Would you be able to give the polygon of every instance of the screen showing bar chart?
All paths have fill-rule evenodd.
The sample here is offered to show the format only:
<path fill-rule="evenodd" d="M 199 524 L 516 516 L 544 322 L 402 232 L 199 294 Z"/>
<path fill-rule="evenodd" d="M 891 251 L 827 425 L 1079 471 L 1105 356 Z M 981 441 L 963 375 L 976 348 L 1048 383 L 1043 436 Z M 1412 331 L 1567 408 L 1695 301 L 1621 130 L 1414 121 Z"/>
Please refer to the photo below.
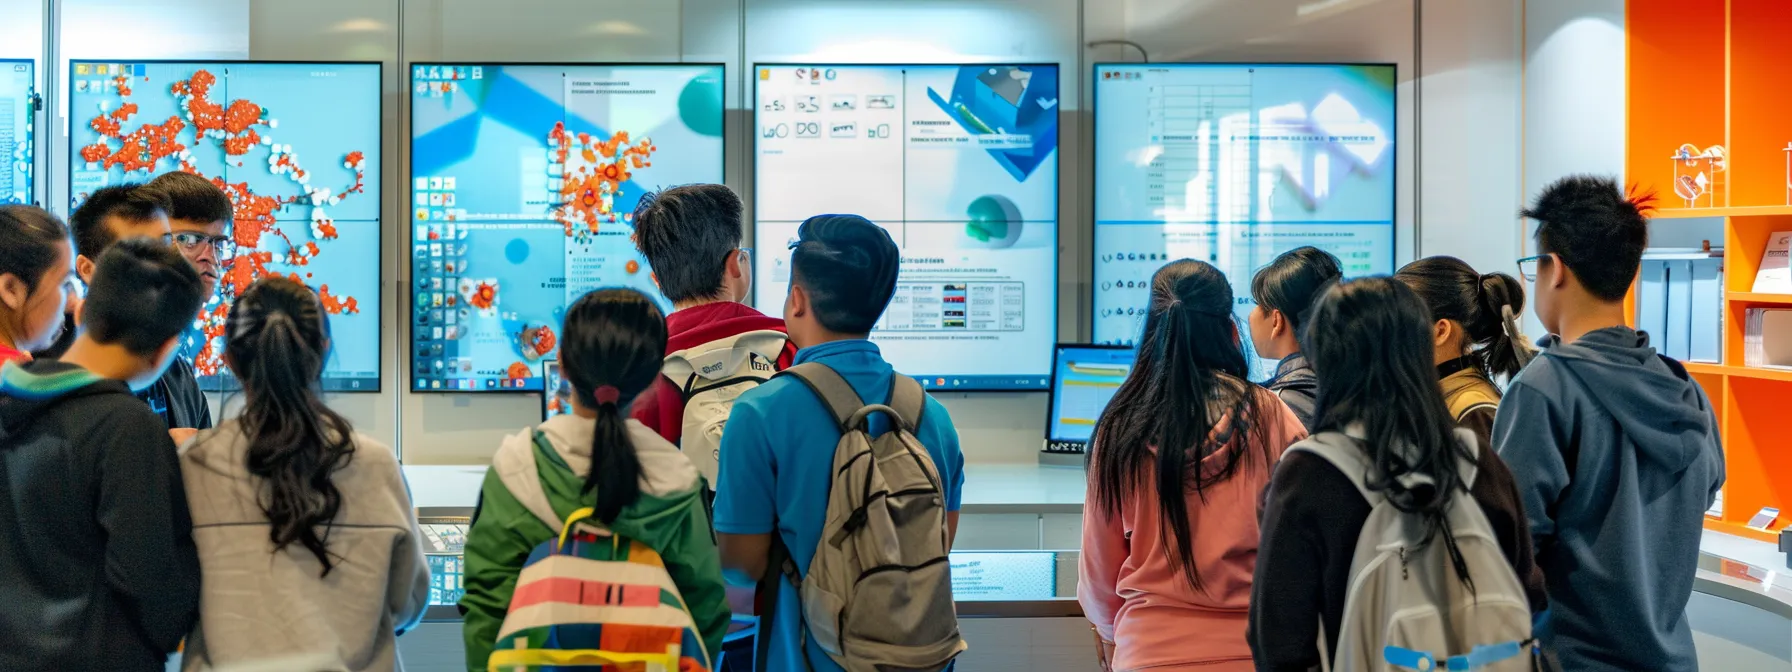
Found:
<path fill-rule="evenodd" d="M 1052 387 L 1052 409 L 1048 442 L 1086 442 L 1091 439 L 1096 422 L 1132 369 L 1136 352 L 1131 348 L 1075 345 L 1059 345 L 1056 351 Z"/>

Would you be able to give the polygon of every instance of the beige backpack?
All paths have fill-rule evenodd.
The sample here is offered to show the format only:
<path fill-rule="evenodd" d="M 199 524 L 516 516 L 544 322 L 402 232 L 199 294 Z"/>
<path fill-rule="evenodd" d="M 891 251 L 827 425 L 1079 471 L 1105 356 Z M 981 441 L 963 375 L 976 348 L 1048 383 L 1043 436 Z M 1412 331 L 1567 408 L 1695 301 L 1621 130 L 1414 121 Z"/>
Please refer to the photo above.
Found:
<path fill-rule="evenodd" d="M 960 636 L 953 599 L 948 556 L 950 545 L 942 480 L 929 454 L 915 437 L 927 397 L 915 379 L 896 374 L 888 405 L 865 405 L 847 381 L 825 364 L 800 364 L 778 374 L 802 381 L 828 408 L 843 429 L 833 457 L 833 480 L 820 539 L 806 576 L 798 577 L 793 563 L 786 560 L 780 568 L 801 594 L 801 622 L 823 651 L 848 672 L 932 671 L 945 669 L 966 647 Z M 891 419 L 891 429 L 873 440 L 868 431 L 871 416 L 881 413 Z"/>

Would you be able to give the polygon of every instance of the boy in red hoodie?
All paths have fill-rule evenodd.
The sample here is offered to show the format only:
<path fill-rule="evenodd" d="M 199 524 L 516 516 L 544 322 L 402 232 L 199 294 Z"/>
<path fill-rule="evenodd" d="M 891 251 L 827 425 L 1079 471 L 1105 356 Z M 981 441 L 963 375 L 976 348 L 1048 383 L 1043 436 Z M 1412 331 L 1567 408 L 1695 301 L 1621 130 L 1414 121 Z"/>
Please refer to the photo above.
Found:
<path fill-rule="evenodd" d="M 667 355 L 747 332 L 763 330 L 787 331 L 782 319 L 768 316 L 742 303 L 751 287 L 751 261 L 748 250 L 741 247 L 743 206 L 738 196 L 723 184 L 699 184 L 676 187 L 642 197 L 634 213 L 635 243 L 653 270 L 658 287 L 673 304 L 673 312 L 668 317 Z M 679 386 L 663 376 L 631 406 L 631 416 L 675 444 L 680 443 L 686 402 Z M 788 368 L 796 347 L 787 343 L 776 368 Z"/>

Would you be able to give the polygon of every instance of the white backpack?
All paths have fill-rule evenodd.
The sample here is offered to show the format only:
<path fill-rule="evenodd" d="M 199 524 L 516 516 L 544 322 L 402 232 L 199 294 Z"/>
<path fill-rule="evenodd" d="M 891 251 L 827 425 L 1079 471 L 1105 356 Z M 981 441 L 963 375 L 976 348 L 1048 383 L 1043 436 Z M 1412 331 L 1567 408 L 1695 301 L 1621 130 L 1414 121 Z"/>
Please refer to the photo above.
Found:
<path fill-rule="evenodd" d="M 1503 672 L 1535 669 L 1541 658 L 1531 630 L 1531 615 L 1523 585 L 1509 564 L 1484 512 L 1467 491 L 1477 474 L 1476 462 L 1461 462 L 1462 489 L 1452 493 L 1445 518 L 1474 585 L 1473 591 L 1458 578 L 1442 533 L 1421 544 L 1427 527 L 1420 516 L 1399 511 L 1383 494 L 1366 486 L 1371 463 L 1357 441 L 1341 433 L 1325 432 L 1294 445 L 1287 453 L 1307 452 L 1324 458 L 1350 479 L 1373 508 L 1358 537 L 1335 655 L 1326 642 L 1324 623 L 1319 624 L 1321 668 L 1329 672 L 1464 670 Z M 1458 430 L 1459 438 L 1477 458 L 1481 448 L 1471 432 Z"/>
<path fill-rule="evenodd" d="M 769 379 L 776 373 L 776 364 L 788 341 L 786 333 L 773 330 L 757 330 L 710 342 L 666 355 L 661 372 L 679 388 L 685 401 L 680 447 L 713 489 L 719 467 L 719 446 L 724 426 L 735 401 L 740 395 Z"/>
<path fill-rule="evenodd" d="M 799 591 L 802 631 L 847 672 L 935 671 L 945 669 L 967 646 L 961 638 L 955 613 L 948 556 L 950 544 L 942 479 L 930 455 L 914 436 L 925 408 L 926 394 L 912 377 L 895 374 L 888 404 L 865 405 L 847 381 L 823 363 L 805 363 L 778 374 L 798 379 L 812 390 L 838 422 L 842 433 L 832 457 L 833 478 L 819 541 L 806 576 L 799 576 L 793 561 L 776 548 L 776 568 Z M 871 416 L 883 413 L 891 422 L 890 429 L 873 439 L 867 432 Z M 806 644 L 799 644 L 796 656 L 806 655 Z"/>

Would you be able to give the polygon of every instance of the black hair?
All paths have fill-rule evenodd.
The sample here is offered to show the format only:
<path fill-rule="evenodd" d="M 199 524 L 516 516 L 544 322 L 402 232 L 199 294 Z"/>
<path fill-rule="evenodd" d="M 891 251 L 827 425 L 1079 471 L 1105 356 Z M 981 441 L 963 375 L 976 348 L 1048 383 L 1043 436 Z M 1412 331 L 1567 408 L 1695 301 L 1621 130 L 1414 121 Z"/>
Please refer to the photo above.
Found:
<path fill-rule="evenodd" d="M 633 214 L 635 246 L 646 258 L 662 293 L 673 302 L 716 298 L 723 290 L 726 257 L 741 246 L 743 205 L 738 196 L 726 186 L 715 184 L 695 184 L 676 187 L 642 196 Z"/>
<path fill-rule="evenodd" d="M 1641 258 L 1648 243 L 1648 214 L 1652 209 L 1653 195 L 1628 196 L 1615 179 L 1589 175 L 1576 175 L 1563 178 L 1545 187 L 1531 206 L 1522 210 L 1520 215 L 1537 221 L 1536 238 L 1541 252 L 1554 255 L 1562 261 L 1589 292 L 1603 301 L 1614 302 L 1624 299 L 1639 271 Z"/>
<path fill-rule="evenodd" d="M 134 355 L 153 358 L 164 345 L 192 325 L 204 301 L 203 284 L 196 270 L 171 246 L 154 239 L 134 238 L 119 241 L 108 248 L 98 261 L 82 311 L 81 323 L 85 332 L 100 344 L 119 344 Z"/>
<path fill-rule="evenodd" d="M 97 189 L 70 214 L 69 221 L 76 244 L 77 254 L 96 261 L 111 246 L 118 241 L 115 234 L 104 223 L 109 216 L 136 221 L 151 219 L 158 213 L 167 214 L 172 208 L 167 195 L 160 190 L 144 184 L 129 183 Z"/>
<path fill-rule="evenodd" d="M 1148 486 L 1146 478 L 1153 474 L 1161 518 L 1160 537 L 1166 554 L 1196 589 L 1203 587 L 1192 554 L 1193 524 L 1188 515 L 1186 488 L 1204 496 L 1204 490 L 1231 477 L 1246 460 L 1261 459 L 1266 468 L 1271 462 L 1265 424 L 1261 422 L 1254 386 L 1245 381 L 1249 367 L 1239 339 L 1231 287 L 1222 272 L 1206 262 L 1185 259 L 1170 263 L 1155 273 L 1136 363 L 1099 418 L 1086 464 L 1096 482 L 1095 503 L 1110 515 L 1117 515 L 1129 494 Z M 1216 424 L 1229 416 L 1230 425 L 1215 437 Z M 1226 450 L 1222 460 L 1211 464 L 1206 458 Z M 1253 447 L 1264 452 L 1259 458 L 1253 454 Z"/>
<path fill-rule="evenodd" d="M 664 316 L 649 297 L 631 288 L 597 289 L 579 298 L 566 310 L 559 356 L 563 375 L 581 405 L 597 413 L 590 466 L 583 492 L 596 491 L 595 518 L 609 524 L 639 498 L 642 467 L 626 425 L 628 405 L 658 379 L 668 337 Z"/>
<path fill-rule="evenodd" d="M 35 293 L 38 282 L 57 260 L 58 244 L 66 245 L 69 241 L 68 229 L 62 221 L 50 212 L 34 206 L 24 205 L 2 205 L 0 209 L 0 273 L 12 274 L 24 282 L 29 292 Z"/>
<path fill-rule="evenodd" d="M 1504 313 L 1508 310 L 1514 315 L 1522 315 L 1525 299 L 1523 284 L 1512 276 L 1502 273 L 1479 274 L 1465 262 L 1455 257 L 1435 256 L 1411 262 L 1393 276 L 1415 291 L 1430 312 L 1433 321 L 1444 320 L 1455 322 L 1463 328 L 1473 349 L 1471 353 L 1476 359 L 1481 372 L 1489 378 L 1515 375 L 1524 366 L 1517 349 L 1526 347 L 1521 336 L 1508 331 Z"/>
<path fill-rule="evenodd" d="M 798 240 L 792 248 L 792 282 L 806 291 L 817 320 L 825 329 L 842 334 L 865 334 L 871 331 L 893 297 L 900 265 L 900 252 L 887 231 L 859 215 L 831 214 L 811 217 L 799 226 Z"/>
<path fill-rule="evenodd" d="M 322 565 L 321 577 L 329 575 L 335 564 L 327 544 L 332 524 L 342 507 L 343 495 L 333 481 L 333 474 L 351 461 L 354 450 L 352 425 L 324 403 L 317 390 L 330 347 L 325 311 L 316 293 L 297 281 L 272 275 L 250 285 L 236 299 L 227 319 L 224 348 L 230 367 L 242 385 L 248 402 L 238 419 L 248 442 L 247 468 L 259 481 L 259 503 L 269 522 L 269 538 L 277 552 L 296 542 L 314 554 Z"/>
<path fill-rule="evenodd" d="M 1312 246 L 1303 246 L 1281 253 L 1268 265 L 1259 270 L 1252 279 L 1251 292 L 1253 300 L 1267 310 L 1282 312 L 1295 334 L 1306 320 L 1312 304 L 1324 289 L 1342 278 L 1341 264 L 1333 254 Z"/>
<path fill-rule="evenodd" d="M 1472 581 L 1444 517 L 1453 492 L 1468 490 L 1459 473 L 1459 460 L 1474 460 L 1456 435 L 1456 424 L 1445 403 L 1435 370 L 1432 319 L 1419 297 L 1403 283 L 1385 276 L 1346 281 L 1328 290 L 1318 301 L 1303 337 L 1303 350 L 1315 369 L 1318 385 L 1315 432 L 1362 433 L 1358 442 L 1374 466 L 1367 476 L 1367 487 L 1383 493 L 1398 510 L 1421 515 L 1426 522 L 1425 542 L 1442 533 L 1459 578 L 1473 590 Z"/>
<path fill-rule="evenodd" d="M 154 178 L 148 185 L 166 196 L 169 207 L 166 213 L 170 218 L 208 224 L 221 221 L 228 223 L 234 220 L 233 205 L 225 192 L 210 181 L 198 175 L 183 171 L 173 171 Z"/>

